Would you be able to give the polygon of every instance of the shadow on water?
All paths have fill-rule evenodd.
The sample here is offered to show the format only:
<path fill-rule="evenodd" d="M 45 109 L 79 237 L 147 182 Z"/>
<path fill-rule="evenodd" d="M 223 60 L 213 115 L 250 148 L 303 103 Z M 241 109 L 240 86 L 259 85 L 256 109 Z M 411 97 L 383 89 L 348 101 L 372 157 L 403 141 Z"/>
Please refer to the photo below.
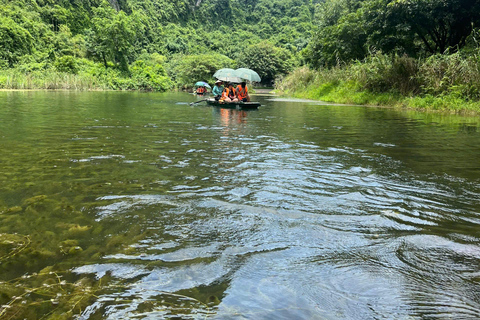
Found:
<path fill-rule="evenodd" d="M 314 105 L 300 101 L 272 101 L 270 97 L 256 96 L 263 105 L 256 111 L 222 109 L 203 105 L 189 106 L 195 97 L 185 94 L 94 92 L 0 92 L 4 105 L 0 112 L 1 149 L 10 151 L 0 153 L 0 317 L 16 319 L 47 317 L 96 319 L 162 318 L 167 319 L 443 319 L 476 319 L 480 317 L 479 280 L 480 171 L 478 165 L 480 138 L 477 118 L 349 106 Z"/>

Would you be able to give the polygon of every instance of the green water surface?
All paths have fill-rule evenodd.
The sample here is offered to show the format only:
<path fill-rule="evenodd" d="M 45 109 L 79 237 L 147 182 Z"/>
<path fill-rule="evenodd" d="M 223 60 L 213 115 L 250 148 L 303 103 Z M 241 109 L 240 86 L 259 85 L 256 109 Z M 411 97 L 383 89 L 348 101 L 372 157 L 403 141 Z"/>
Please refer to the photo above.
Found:
<path fill-rule="evenodd" d="M 0 92 L 0 319 L 407 319 L 480 319 L 480 143 L 479 118 L 355 106 L 331 106 L 301 101 L 276 100 L 274 96 L 255 96 L 263 104 L 258 110 L 246 111 L 221 109 L 200 104 L 190 106 L 196 97 L 182 93 L 68 92 Z"/>

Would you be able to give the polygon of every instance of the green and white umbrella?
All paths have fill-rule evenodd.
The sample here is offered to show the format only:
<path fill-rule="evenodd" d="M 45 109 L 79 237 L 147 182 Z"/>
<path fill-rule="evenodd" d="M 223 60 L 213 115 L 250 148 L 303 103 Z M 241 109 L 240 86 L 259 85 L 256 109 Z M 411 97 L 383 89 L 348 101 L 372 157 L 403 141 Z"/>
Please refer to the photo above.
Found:
<path fill-rule="evenodd" d="M 199 81 L 195 83 L 195 86 L 203 86 L 209 88 L 211 88 L 211 86 L 207 83 L 203 81 Z"/>
<path fill-rule="evenodd" d="M 216 71 L 213 76 L 219 80 L 239 83 L 243 80 L 236 75 L 236 71 L 233 69 L 228 68 L 224 68 Z"/>
<path fill-rule="evenodd" d="M 257 72 L 247 68 L 239 68 L 234 71 L 235 76 L 236 76 L 242 79 L 247 80 L 251 82 L 259 82 L 262 80 L 261 79 Z"/>

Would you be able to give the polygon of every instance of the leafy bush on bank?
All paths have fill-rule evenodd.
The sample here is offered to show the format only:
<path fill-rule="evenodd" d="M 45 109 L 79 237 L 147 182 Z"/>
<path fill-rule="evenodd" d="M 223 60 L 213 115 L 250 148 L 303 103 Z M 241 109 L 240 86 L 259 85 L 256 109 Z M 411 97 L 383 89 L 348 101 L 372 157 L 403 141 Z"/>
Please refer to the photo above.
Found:
<path fill-rule="evenodd" d="M 412 107 L 427 109 L 444 109 L 457 110 L 464 109 L 480 111 L 479 103 L 480 99 L 480 62 L 478 49 L 477 53 L 465 55 L 461 52 L 449 55 L 436 55 L 423 59 L 414 59 L 406 56 L 378 54 L 373 54 L 362 61 L 356 61 L 349 64 L 315 70 L 304 67 L 299 68 L 284 78 L 277 81 L 276 88 L 279 92 L 299 97 L 343 103 L 365 104 Z"/>
<path fill-rule="evenodd" d="M 236 64 L 235 61 L 222 54 L 211 53 L 213 54 L 185 55 L 179 54 L 172 57 L 168 64 L 168 72 L 174 81 L 177 87 L 192 87 L 196 81 L 209 81 L 216 70 L 223 68 L 236 68 Z"/>

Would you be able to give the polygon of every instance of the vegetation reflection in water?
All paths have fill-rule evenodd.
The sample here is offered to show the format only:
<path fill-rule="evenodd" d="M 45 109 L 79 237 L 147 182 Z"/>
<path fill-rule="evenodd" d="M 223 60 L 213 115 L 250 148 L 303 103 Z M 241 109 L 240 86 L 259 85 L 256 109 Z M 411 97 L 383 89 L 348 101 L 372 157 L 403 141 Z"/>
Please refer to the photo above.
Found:
<path fill-rule="evenodd" d="M 479 316 L 479 302 L 474 293 L 478 287 L 478 254 L 479 173 L 475 160 L 480 156 L 477 118 L 402 112 L 392 110 L 311 105 L 307 103 L 273 102 L 259 96 L 264 105 L 258 111 L 246 112 L 188 105 L 194 98 L 185 94 L 1 92 L 4 105 L 0 111 L 2 143 L 0 185 L 0 316 L 9 319 L 37 318 L 50 319 L 78 317 L 84 319 L 148 317 L 197 319 L 210 318 L 370 318 L 383 315 L 396 318 L 451 315 L 466 318 Z"/>

